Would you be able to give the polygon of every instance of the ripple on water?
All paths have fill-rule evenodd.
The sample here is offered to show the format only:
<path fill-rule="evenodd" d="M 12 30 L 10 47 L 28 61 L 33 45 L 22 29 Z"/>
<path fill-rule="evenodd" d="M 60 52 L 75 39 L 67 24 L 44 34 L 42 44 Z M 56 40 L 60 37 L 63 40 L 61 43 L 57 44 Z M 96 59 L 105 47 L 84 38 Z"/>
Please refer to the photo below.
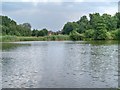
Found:
<path fill-rule="evenodd" d="M 3 87 L 12 88 L 10 87 L 16 88 L 14 87 L 21 88 L 21 87 L 28 88 L 26 87 L 31 88 L 36 87 L 34 88 L 49 87 L 58 87 L 62 88 L 62 86 L 67 87 L 76 87 L 80 88 L 93 87 L 113 87 L 117 86 L 118 79 L 117 78 L 117 72 L 118 74 L 117 67 L 117 58 L 117 45 L 97 45 L 89 44 L 91 45 L 77 43 L 76 45 L 76 42 L 71 42 L 71 44 L 68 44 L 68 42 L 23 42 L 31 44 L 31 46 L 24 46 L 17 48 L 12 51 L 16 52 L 20 52 L 16 54 L 15 53 L 11 53 L 8 51 L 4 52 L 3 59 L 2 64 L 3 62 L 4 67 L 3 78 Z"/>

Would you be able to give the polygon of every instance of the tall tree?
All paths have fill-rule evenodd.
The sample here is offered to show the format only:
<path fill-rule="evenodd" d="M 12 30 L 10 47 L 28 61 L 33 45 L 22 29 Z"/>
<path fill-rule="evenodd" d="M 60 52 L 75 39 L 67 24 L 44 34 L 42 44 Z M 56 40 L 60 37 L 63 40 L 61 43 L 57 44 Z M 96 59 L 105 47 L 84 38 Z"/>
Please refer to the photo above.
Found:
<path fill-rule="evenodd" d="M 120 12 L 116 13 L 115 15 L 117 18 L 117 28 L 120 28 Z"/>
<path fill-rule="evenodd" d="M 79 21 L 76 22 L 79 24 L 79 28 L 76 30 L 80 33 L 84 33 L 86 29 L 87 30 L 91 28 L 90 27 L 89 21 L 86 16 L 82 16 Z"/>
<path fill-rule="evenodd" d="M 104 24 L 106 24 L 106 28 L 108 31 L 115 30 L 117 27 L 117 17 L 109 15 L 110 14 L 103 14 L 102 17 L 104 21 Z"/>
<path fill-rule="evenodd" d="M 69 22 L 65 24 L 62 31 L 63 34 L 68 34 L 72 31 L 80 27 L 79 26 L 76 22 Z"/>
<path fill-rule="evenodd" d="M 38 32 L 40 31 L 34 29 L 32 32 L 32 36 L 38 36 Z"/>
<path fill-rule="evenodd" d="M 94 32 L 94 39 L 97 40 L 105 40 L 107 38 L 107 34 L 106 25 L 102 22 L 104 21 L 100 22 L 97 22 L 95 31 Z"/>
<path fill-rule="evenodd" d="M 99 13 L 95 13 L 93 14 L 89 14 L 90 20 L 90 24 L 92 27 L 92 29 L 96 29 L 97 27 L 97 23 L 101 21 L 101 17 Z"/>
<path fill-rule="evenodd" d="M 44 36 L 48 35 L 48 31 L 45 27 L 45 29 L 43 29 L 38 32 L 38 36 Z"/>
<path fill-rule="evenodd" d="M 30 23 L 23 23 L 22 26 L 26 28 L 31 29 L 31 27 Z"/>

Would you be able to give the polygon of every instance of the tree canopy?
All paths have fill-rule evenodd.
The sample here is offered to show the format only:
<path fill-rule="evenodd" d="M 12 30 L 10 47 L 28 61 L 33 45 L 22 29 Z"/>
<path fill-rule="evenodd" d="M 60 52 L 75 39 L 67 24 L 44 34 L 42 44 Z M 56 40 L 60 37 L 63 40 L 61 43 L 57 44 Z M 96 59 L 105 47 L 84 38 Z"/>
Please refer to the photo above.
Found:
<path fill-rule="evenodd" d="M 120 25 L 120 13 L 117 13 L 113 16 L 110 15 L 105 13 L 106 14 L 101 15 L 98 13 L 92 13 L 94 14 L 89 14 L 89 21 L 87 17 L 88 16 L 83 16 L 80 18 L 81 19 L 75 22 L 69 22 L 65 24 L 62 30 L 63 35 L 64 34 L 68 34 L 73 31 L 75 31 L 79 33 L 79 34 L 83 34 L 85 37 L 86 38 L 91 38 L 95 40 L 99 40 L 112 39 L 117 39 L 115 38 L 119 39 L 119 37 L 117 36 L 120 36 L 115 34 L 116 33 L 120 34 L 119 33 Z M 113 31 L 114 33 L 115 35 L 113 35 Z M 112 37 L 114 36 L 117 38 Z"/>
<path fill-rule="evenodd" d="M 24 36 L 38 36 L 36 37 L 40 36 L 44 36 L 48 35 L 48 30 L 47 29 L 37 30 L 33 29 L 35 30 L 31 30 L 32 27 L 30 23 L 26 23 L 20 24 L 18 25 L 15 21 L 11 19 L 6 16 L 0 16 L 0 18 L 2 22 L 0 22 L 0 26 L 2 29 L 2 33 L 1 31 L 2 35 L 9 35 Z"/>
<path fill-rule="evenodd" d="M 60 31 L 55 32 L 49 31 L 45 28 L 41 30 L 35 29 L 31 29 L 32 27 L 30 23 L 17 24 L 17 22 L 11 19 L 7 16 L 0 16 L 0 21 L 3 21 L 1 22 L 0 23 L 0 28 L 2 28 L 2 32 L 0 32 L 3 35 L 7 35 L 24 36 L 35 36 L 37 37 L 42 36 L 46 36 L 50 34 L 48 33 L 54 34 L 52 35 L 57 35 L 61 34 L 65 35 L 69 35 L 72 40 L 79 40 L 88 38 L 91 39 L 98 40 L 115 39 L 120 39 L 120 12 L 119 12 L 114 15 L 113 16 L 105 13 L 101 15 L 98 13 L 89 14 L 89 20 L 85 15 L 81 17 L 78 21 L 74 22 L 68 22 L 64 25 L 62 30 Z"/>

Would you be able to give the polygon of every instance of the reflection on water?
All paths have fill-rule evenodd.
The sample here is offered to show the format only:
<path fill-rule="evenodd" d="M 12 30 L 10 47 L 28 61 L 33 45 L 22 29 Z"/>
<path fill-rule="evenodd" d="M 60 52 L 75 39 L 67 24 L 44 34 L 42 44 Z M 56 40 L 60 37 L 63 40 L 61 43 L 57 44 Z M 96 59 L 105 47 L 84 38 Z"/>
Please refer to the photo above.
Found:
<path fill-rule="evenodd" d="M 19 46 L 15 48 L 7 49 L 3 48 L 2 55 L 2 80 L 3 78 L 2 87 L 5 88 L 20 88 L 25 87 L 34 88 L 51 88 L 49 87 L 56 88 L 103 88 L 118 87 L 118 44 L 115 42 L 110 42 L 102 43 L 106 41 L 101 41 L 101 43 L 96 42 L 96 44 L 92 42 L 81 42 L 63 41 L 59 42 L 55 41 L 45 41 L 41 42 L 37 41 L 39 42 L 18 42 L 13 44 Z M 21 43 L 22 46 L 17 45 Z M 26 45 L 23 44 L 28 44 Z"/>
<path fill-rule="evenodd" d="M 16 43 L 0 43 L 1 46 L 2 44 L 2 48 L 0 48 L 0 50 L 5 51 L 3 50 L 8 50 L 6 51 L 13 49 L 23 46 L 30 46 L 30 44 L 26 44 Z"/>
<path fill-rule="evenodd" d="M 2 52 L 0 50 L 0 89 L 2 89 L 2 61 L 1 56 L 2 58 Z"/>

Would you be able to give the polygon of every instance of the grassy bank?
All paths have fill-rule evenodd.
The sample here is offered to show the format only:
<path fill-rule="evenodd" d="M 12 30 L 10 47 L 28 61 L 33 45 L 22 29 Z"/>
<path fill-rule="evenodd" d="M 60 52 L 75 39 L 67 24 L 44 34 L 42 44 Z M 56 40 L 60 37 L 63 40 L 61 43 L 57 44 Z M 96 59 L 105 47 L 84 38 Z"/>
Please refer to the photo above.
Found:
<path fill-rule="evenodd" d="M 41 37 L 24 37 L 12 36 L 6 35 L 8 36 L 2 36 L 1 35 L 0 40 L 2 40 L 2 42 L 9 42 L 22 41 L 59 41 L 70 40 L 70 39 L 68 35 L 54 35 Z"/>
<path fill-rule="evenodd" d="M 49 36 L 37 37 L 29 36 L 31 37 L 23 36 L 13 36 L 7 35 L 5 36 L 0 36 L 0 41 L 3 42 L 10 42 L 23 41 L 68 41 L 66 40 L 78 41 L 82 40 L 83 41 L 94 41 L 94 39 L 93 38 L 89 38 L 81 37 L 80 35 L 80 37 L 76 35 L 73 35 L 71 39 L 71 36 L 67 35 L 53 35 Z M 115 40 L 115 41 L 119 39 L 106 39 L 109 40 Z M 99 41 L 98 39 L 97 41 Z M 79 39 L 80 38 L 82 39 Z"/>

